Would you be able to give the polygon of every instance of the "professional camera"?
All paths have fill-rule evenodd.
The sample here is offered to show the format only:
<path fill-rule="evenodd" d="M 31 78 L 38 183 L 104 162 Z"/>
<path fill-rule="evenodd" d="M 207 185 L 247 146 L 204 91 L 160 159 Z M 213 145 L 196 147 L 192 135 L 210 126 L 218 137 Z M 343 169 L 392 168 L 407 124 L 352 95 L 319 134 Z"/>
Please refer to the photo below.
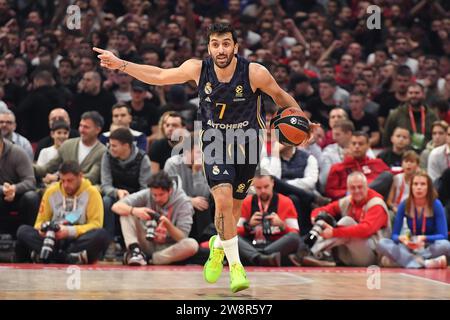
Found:
<path fill-rule="evenodd" d="M 48 221 L 41 224 L 41 232 L 45 233 L 45 237 L 43 243 L 40 253 L 39 259 L 44 262 L 48 262 L 50 256 L 54 250 L 54 248 L 56 241 L 56 234 L 60 229 L 60 225 L 53 221 Z"/>
<path fill-rule="evenodd" d="M 150 213 L 150 215 L 152 219 L 147 221 L 145 225 L 147 229 L 146 230 L 146 238 L 149 242 L 150 241 L 154 240 L 156 228 L 159 222 L 161 216 L 160 214 L 155 212 L 156 213 Z"/>
<path fill-rule="evenodd" d="M 254 246 L 259 247 L 263 247 L 267 245 L 267 239 L 266 237 L 271 235 L 272 234 L 271 227 L 271 221 L 266 217 L 271 215 L 271 213 L 263 213 L 262 216 L 262 225 L 257 225 L 254 229 L 254 237 L 252 243 Z"/>
<path fill-rule="evenodd" d="M 266 218 L 272 214 L 273 213 L 268 213 L 266 212 L 262 214 L 262 218 L 263 232 L 264 235 L 269 236 L 272 234 L 271 225 L 271 220 Z"/>
<path fill-rule="evenodd" d="M 330 215 L 327 212 L 321 211 L 315 219 L 314 224 L 312 228 L 307 235 L 304 241 L 306 245 L 310 248 L 315 244 L 318 238 L 323 231 L 324 230 L 323 226 L 323 222 L 325 222 L 331 226 L 334 227 L 336 226 L 336 221 L 334 217 Z"/>

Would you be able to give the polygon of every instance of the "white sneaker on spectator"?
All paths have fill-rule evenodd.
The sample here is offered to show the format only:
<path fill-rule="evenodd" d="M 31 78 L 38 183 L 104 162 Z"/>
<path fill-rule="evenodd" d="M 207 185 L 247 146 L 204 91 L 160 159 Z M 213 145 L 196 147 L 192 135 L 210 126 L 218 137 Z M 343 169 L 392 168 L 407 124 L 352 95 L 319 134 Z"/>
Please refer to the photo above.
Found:
<path fill-rule="evenodd" d="M 447 259 L 445 255 L 443 255 L 433 259 L 429 259 L 425 260 L 425 268 L 430 269 L 446 269 L 447 267 Z"/>
<path fill-rule="evenodd" d="M 129 252 L 129 257 L 127 263 L 130 266 L 143 266 L 147 265 L 147 261 L 145 256 L 141 251 L 139 248 L 135 248 L 130 254 Z"/>

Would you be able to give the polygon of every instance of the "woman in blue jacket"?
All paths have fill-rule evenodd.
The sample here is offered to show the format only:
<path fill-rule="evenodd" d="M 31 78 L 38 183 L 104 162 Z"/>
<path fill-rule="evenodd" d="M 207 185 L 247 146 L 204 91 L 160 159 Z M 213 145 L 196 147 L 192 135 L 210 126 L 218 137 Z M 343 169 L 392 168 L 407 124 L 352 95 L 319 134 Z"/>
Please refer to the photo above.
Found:
<path fill-rule="evenodd" d="M 450 257 L 450 243 L 448 240 L 448 231 L 446 219 L 445 210 L 441 202 L 437 198 L 437 194 L 432 184 L 431 178 L 423 171 L 419 171 L 412 177 L 410 187 L 410 196 L 400 204 L 395 218 L 392 235 L 391 239 L 381 239 L 377 248 L 381 257 L 381 266 L 388 267 L 400 266 L 406 268 L 447 268 L 447 261 Z M 406 217 L 407 225 L 410 231 L 401 234 L 404 217 Z"/>

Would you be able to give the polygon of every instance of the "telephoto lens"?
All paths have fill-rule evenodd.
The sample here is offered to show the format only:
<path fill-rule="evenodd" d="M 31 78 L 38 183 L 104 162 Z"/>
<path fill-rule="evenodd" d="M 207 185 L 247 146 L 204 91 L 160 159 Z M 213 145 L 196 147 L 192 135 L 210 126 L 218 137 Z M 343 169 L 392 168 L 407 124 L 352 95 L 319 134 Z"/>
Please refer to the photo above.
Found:
<path fill-rule="evenodd" d="M 315 222 L 312 228 L 307 235 L 304 241 L 306 245 L 310 248 L 315 244 L 320 235 L 323 231 L 323 222 L 325 222 L 331 226 L 334 227 L 336 226 L 336 221 L 333 216 L 329 215 L 327 212 L 322 211 L 318 215 L 315 220 Z"/>
<path fill-rule="evenodd" d="M 150 214 L 152 218 L 152 219 L 147 221 L 145 225 L 146 225 L 146 240 L 151 241 L 153 241 L 155 237 L 155 232 L 161 216 L 159 213 L 152 213 Z"/>
<path fill-rule="evenodd" d="M 46 222 L 42 224 L 41 229 L 42 232 L 45 232 L 45 236 L 42 247 L 40 253 L 39 259 L 44 263 L 48 263 L 51 255 L 53 253 L 56 242 L 56 232 L 60 231 L 60 226 L 52 221 L 50 222 Z"/>
<path fill-rule="evenodd" d="M 263 230 L 263 234 L 266 235 L 271 235 L 272 233 L 271 227 L 271 223 L 270 219 L 267 219 L 268 216 L 272 214 L 267 213 L 263 213 L 262 218 Z"/>

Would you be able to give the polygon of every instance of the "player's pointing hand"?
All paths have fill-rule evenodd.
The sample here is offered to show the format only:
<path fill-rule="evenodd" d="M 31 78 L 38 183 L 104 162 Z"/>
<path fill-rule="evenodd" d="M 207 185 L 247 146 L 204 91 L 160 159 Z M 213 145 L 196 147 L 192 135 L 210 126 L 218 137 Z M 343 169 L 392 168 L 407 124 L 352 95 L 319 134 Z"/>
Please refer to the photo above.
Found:
<path fill-rule="evenodd" d="M 110 51 L 95 47 L 92 49 L 96 52 L 101 54 L 97 55 L 97 56 L 100 60 L 100 65 L 109 69 L 118 69 L 122 66 L 123 62 L 122 60 L 117 57 Z"/>

